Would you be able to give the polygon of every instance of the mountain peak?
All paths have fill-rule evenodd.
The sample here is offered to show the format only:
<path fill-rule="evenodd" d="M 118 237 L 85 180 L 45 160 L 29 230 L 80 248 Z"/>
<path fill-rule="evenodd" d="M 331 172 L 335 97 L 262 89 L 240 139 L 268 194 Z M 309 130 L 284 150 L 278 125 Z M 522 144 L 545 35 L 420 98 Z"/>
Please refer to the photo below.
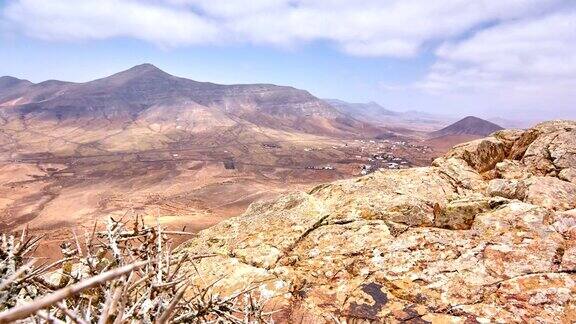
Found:
<path fill-rule="evenodd" d="M 135 66 L 123 72 L 128 72 L 128 71 L 145 73 L 150 72 L 157 72 L 166 73 L 154 65 L 149 63 L 144 63 Z"/>
<path fill-rule="evenodd" d="M 475 116 L 466 116 L 459 121 L 457 121 L 461 123 L 464 122 L 478 122 L 480 123 L 484 122 L 488 122 L 488 121 Z"/>
<path fill-rule="evenodd" d="M 118 73 L 112 76 L 124 75 L 127 76 L 145 76 L 143 75 L 150 76 L 172 76 L 152 64 L 148 63 L 137 65 L 127 70 Z"/>
<path fill-rule="evenodd" d="M 470 135 L 487 136 L 492 133 L 499 130 L 503 129 L 502 127 L 489 121 L 473 116 L 468 116 L 440 130 L 431 133 L 432 137 L 437 137 L 449 135 Z"/>
<path fill-rule="evenodd" d="M 92 84 L 120 85 L 135 81 L 152 80 L 167 80 L 173 78 L 173 76 L 165 72 L 153 65 L 149 63 L 145 63 L 133 67 L 104 78 L 87 83 Z"/>
<path fill-rule="evenodd" d="M 26 84 L 32 84 L 29 80 L 20 79 L 10 76 L 3 76 L 1 77 L 0 78 L 0 89 L 5 88 L 7 88 L 19 85 Z"/>

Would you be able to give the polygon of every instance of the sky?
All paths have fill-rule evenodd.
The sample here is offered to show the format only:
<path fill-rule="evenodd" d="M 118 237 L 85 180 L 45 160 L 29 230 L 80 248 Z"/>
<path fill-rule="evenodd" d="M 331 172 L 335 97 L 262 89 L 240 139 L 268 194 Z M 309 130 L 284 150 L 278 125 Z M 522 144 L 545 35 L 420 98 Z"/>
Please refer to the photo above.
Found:
<path fill-rule="evenodd" d="M 517 120 L 532 121 L 557 118 L 576 118 L 576 0 L 243 0 L 0 0 L 0 75 L 9 75 L 37 82 L 52 79 L 82 82 L 109 75 L 141 63 L 151 63 L 171 74 L 196 80 L 228 84 L 241 83 L 271 83 L 302 88 L 321 98 L 336 98 L 353 102 L 375 101 L 388 108 L 401 111 L 416 110 L 451 116 L 475 115 L 488 118 L 499 117 Z"/>

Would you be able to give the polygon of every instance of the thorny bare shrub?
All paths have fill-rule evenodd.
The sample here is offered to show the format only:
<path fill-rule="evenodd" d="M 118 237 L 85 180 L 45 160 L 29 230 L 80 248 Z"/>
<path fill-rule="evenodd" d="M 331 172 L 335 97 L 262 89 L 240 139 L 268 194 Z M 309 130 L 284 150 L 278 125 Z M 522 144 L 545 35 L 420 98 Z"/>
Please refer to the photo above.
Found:
<path fill-rule="evenodd" d="M 203 323 L 207 322 L 224 323 L 263 323 L 272 321 L 272 312 L 265 311 L 266 300 L 257 294 L 255 288 L 249 286 L 232 296 L 220 296 L 213 288 L 217 281 L 200 285 L 196 284 L 202 276 L 194 265 L 190 271 L 182 271 L 184 263 L 193 263 L 203 258 L 208 258 L 214 255 L 201 255 L 173 254 L 171 250 L 171 235 L 190 235 L 186 232 L 167 231 L 160 226 L 146 226 L 142 219 L 137 218 L 131 222 L 117 221 L 111 218 L 106 225 L 106 231 L 96 231 L 96 224 L 90 233 L 84 233 L 84 242 L 73 232 L 74 240 L 60 244 L 63 257 L 56 262 L 39 264 L 39 259 L 32 255 L 42 238 L 28 235 L 26 228 L 20 235 L 1 234 L 0 242 L 0 324 L 18 320 L 27 322 L 78 323 L 122 323 L 126 322 L 161 323 Z"/>

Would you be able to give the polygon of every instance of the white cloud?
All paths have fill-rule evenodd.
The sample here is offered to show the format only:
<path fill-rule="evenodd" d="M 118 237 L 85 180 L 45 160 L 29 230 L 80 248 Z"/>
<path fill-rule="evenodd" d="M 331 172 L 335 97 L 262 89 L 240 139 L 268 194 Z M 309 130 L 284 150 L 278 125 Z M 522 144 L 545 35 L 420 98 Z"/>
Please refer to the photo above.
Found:
<path fill-rule="evenodd" d="M 211 42 L 217 39 L 219 31 L 216 27 L 195 13 L 188 11 L 178 11 L 164 6 L 142 1 L 116 0 L 71 0 L 18 0 L 10 3 L 4 11 L 4 19 L 12 24 L 12 29 L 17 29 L 29 36 L 49 40 L 72 40 L 103 39 L 117 37 L 130 37 L 152 42 L 161 46 L 176 46 L 184 44 L 197 44 Z"/>
<path fill-rule="evenodd" d="M 211 17 L 228 18 L 232 18 L 240 16 L 251 15 L 268 11 L 282 9 L 286 8 L 288 4 L 286 0 L 267 0 L 245 1 L 230 1 L 226 0 L 222 1 L 214 0 L 165 0 L 166 3 L 170 4 L 177 5 L 183 8 L 198 8 L 202 10 L 202 12 Z"/>
<path fill-rule="evenodd" d="M 437 50 L 437 55 L 444 61 L 455 63 L 468 64 L 496 74 L 507 75 L 518 78 L 535 77 L 555 77 L 576 76 L 576 11 L 549 15 L 538 19 L 522 20 L 500 25 L 481 31 L 469 39 L 456 43 L 446 43 Z"/>
<path fill-rule="evenodd" d="M 482 30 L 465 40 L 448 42 L 439 47 L 436 52 L 439 61 L 434 64 L 425 79 L 418 85 L 424 90 L 441 95 L 466 97 L 470 100 L 487 105 L 491 103 L 495 106 L 522 106 L 526 109 L 538 107 L 548 107 L 554 109 L 574 110 L 576 81 L 576 10 L 568 10 L 560 13 L 553 13 L 534 19 L 521 19 L 501 24 Z"/>
<path fill-rule="evenodd" d="M 287 0 L 112 0 L 15 0 L 8 4 L 3 17 L 15 27 L 30 36 L 48 39 L 64 40 L 92 39 L 127 36 L 148 41 L 162 45 L 179 46 L 202 43 L 246 42 L 266 45 L 293 46 L 312 41 L 323 40 L 332 42 L 344 51 L 353 55 L 410 57 L 418 54 L 427 43 L 459 37 L 477 26 L 494 21 L 510 20 L 545 11 L 564 1 L 558 0 L 445 0 L 439 1 L 417 0 Z"/>

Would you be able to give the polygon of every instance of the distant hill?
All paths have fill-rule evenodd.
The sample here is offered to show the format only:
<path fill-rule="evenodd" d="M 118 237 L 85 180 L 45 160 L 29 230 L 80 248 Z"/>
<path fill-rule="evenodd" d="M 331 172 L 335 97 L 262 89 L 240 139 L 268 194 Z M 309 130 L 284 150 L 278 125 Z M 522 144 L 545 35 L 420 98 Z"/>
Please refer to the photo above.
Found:
<path fill-rule="evenodd" d="M 309 134 L 342 137 L 374 137 L 389 131 L 344 113 L 306 91 L 287 86 L 279 86 L 271 84 L 252 84 L 224 85 L 191 80 L 171 75 L 150 64 L 142 64 L 107 77 L 84 83 L 77 83 L 52 80 L 36 83 L 11 77 L 0 77 L 0 120 L 7 129 L 22 130 L 11 139 L 0 138 L 0 145 L 7 143 L 13 146 L 19 138 L 25 140 L 19 147 L 37 153 L 47 145 L 31 145 L 39 139 L 58 139 L 58 150 L 69 152 L 68 146 L 80 145 L 83 151 L 122 150 L 144 145 L 149 148 L 160 148 L 176 142 L 196 140 L 208 141 L 213 137 L 215 145 L 241 137 L 267 139 L 265 133 L 273 133 L 281 137 L 285 134 Z"/>
<path fill-rule="evenodd" d="M 468 116 L 444 128 L 434 132 L 431 132 L 430 135 L 433 138 L 444 136 L 459 135 L 467 135 L 486 136 L 496 131 L 504 129 L 502 127 L 496 124 L 482 119 L 477 117 L 472 116 Z"/>
<path fill-rule="evenodd" d="M 355 127 L 362 128 L 361 123 L 348 117 L 306 91 L 293 88 L 268 84 L 222 85 L 179 78 L 164 72 L 150 64 L 143 64 L 105 78 L 85 83 L 74 83 L 51 80 L 36 84 L 10 77 L 0 78 L 0 106 L 12 106 L 11 114 L 17 114 L 26 119 L 35 118 L 71 121 L 71 119 L 90 119 L 105 116 L 119 122 L 125 122 L 143 115 L 155 106 L 164 106 L 165 113 L 174 114 L 174 110 L 167 107 L 195 106 L 194 110 L 201 110 L 211 116 L 214 122 L 228 125 L 231 119 L 239 118 L 258 125 L 279 129 L 295 129 L 307 132 L 326 133 L 337 133 L 353 131 Z"/>
<path fill-rule="evenodd" d="M 439 129 L 446 123 L 447 117 L 441 116 L 419 111 L 396 111 L 385 108 L 376 102 L 360 103 L 351 103 L 336 99 L 323 99 L 341 113 L 358 120 L 369 123 L 378 125 L 384 127 L 392 128 L 394 131 L 407 134 L 413 131 L 420 132 L 427 132 Z"/>
<path fill-rule="evenodd" d="M 0 77 L 0 90 L 6 89 L 23 84 L 30 84 L 31 82 L 8 76 L 2 76 L 4 77 Z"/>
<path fill-rule="evenodd" d="M 359 119 L 363 120 L 367 119 L 372 120 L 375 118 L 380 118 L 384 116 L 395 116 L 400 114 L 400 113 L 387 109 L 375 102 L 361 103 L 351 103 L 347 102 L 337 99 L 325 99 L 323 100 L 342 113 L 347 114 L 354 116 Z"/>

